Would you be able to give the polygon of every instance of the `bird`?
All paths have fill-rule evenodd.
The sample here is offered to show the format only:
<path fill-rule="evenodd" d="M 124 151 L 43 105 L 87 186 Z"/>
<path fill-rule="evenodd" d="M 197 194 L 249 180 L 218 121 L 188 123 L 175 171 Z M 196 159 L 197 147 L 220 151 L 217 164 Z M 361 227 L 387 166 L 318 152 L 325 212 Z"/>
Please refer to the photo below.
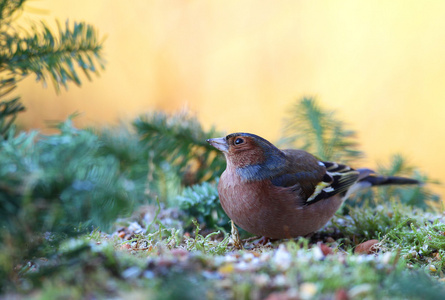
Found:
<path fill-rule="evenodd" d="M 231 220 L 247 232 L 270 239 L 282 239 L 308 236 L 322 228 L 334 215 L 348 197 L 358 190 L 373 186 L 395 184 L 420 184 L 419 180 L 402 177 L 377 175 L 370 169 L 355 169 L 343 164 L 321 160 L 306 151 L 297 149 L 285 149 L 281 150 L 265 139 L 255 134 L 239 132 L 230 134 L 224 137 L 207 139 L 208 143 L 223 153 L 226 160 L 226 168 L 220 177 L 217 188 L 221 206 Z"/>

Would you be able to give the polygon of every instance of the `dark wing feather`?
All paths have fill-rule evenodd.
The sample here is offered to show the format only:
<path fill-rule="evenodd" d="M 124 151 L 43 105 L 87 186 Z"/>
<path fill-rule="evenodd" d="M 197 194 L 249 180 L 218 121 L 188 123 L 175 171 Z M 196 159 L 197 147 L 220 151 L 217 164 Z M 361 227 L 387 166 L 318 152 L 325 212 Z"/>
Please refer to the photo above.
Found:
<path fill-rule="evenodd" d="M 345 196 L 348 190 L 359 178 L 359 172 L 353 169 L 348 166 L 331 162 L 320 162 L 316 160 L 316 161 L 312 163 L 312 170 L 303 170 L 297 166 L 297 168 L 290 169 L 297 172 L 291 173 L 282 174 L 271 179 L 272 183 L 277 186 L 290 187 L 299 193 L 299 196 L 303 197 L 303 205 L 309 205 L 328 198 L 338 194 Z"/>
<path fill-rule="evenodd" d="M 347 194 L 347 192 L 352 185 L 357 182 L 359 176 L 359 172 L 355 170 L 351 169 L 349 170 L 343 169 L 342 172 L 338 172 L 332 173 L 327 170 L 327 175 L 331 176 L 332 180 L 330 183 L 324 181 L 318 184 L 315 191 L 307 200 L 305 204 L 312 204 L 316 202 L 333 196 L 338 194 L 343 197 Z"/>

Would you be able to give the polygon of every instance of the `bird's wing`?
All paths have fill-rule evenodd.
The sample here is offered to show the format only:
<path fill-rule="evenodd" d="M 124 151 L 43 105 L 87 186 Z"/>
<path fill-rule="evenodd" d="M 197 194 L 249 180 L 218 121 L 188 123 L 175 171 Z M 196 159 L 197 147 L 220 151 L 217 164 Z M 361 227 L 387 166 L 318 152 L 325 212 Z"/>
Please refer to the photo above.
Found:
<path fill-rule="evenodd" d="M 333 196 L 338 194 L 343 197 L 347 194 L 347 192 L 352 185 L 357 182 L 360 174 L 359 171 L 353 169 L 347 165 L 339 164 L 332 162 L 320 162 L 326 166 L 326 173 L 322 181 L 318 183 L 313 194 L 306 200 L 306 204 L 311 204 L 321 200 L 326 199 Z"/>
<path fill-rule="evenodd" d="M 328 198 L 338 194 L 345 196 L 348 190 L 359 178 L 359 172 L 345 165 L 329 162 L 322 162 L 317 160 L 316 163 L 318 168 L 315 168 L 314 162 L 311 161 L 313 169 L 305 169 L 298 165 L 296 165 L 284 174 L 281 174 L 271 179 L 271 181 L 275 186 L 288 187 L 297 192 L 303 205 L 309 205 Z"/>

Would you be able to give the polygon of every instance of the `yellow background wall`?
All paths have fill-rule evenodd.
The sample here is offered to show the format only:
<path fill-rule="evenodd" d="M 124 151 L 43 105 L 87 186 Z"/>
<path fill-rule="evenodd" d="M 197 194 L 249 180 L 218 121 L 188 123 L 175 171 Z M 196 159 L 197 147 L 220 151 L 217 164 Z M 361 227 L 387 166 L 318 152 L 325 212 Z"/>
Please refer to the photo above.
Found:
<path fill-rule="evenodd" d="M 45 120 L 62 120 L 75 111 L 84 113 L 77 121 L 78 126 L 114 124 L 120 119 L 130 120 L 142 113 L 156 109 L 172 111 L 187 107 L 208 127 L 212 124 L 227 132 L 242 131 L 256 133 L 273 141 L 277 139 L 287 109 L 299 98 L 306 95 L 317 96 L 323 106 L 337 111 L 340 118 L 359 133 L 359 141 L 368 156 L 361 164 L 373 167 L 379 162 L 386 162 L 390 154 L 400 152 L 432 177 L 445 181 L 444 137 L 445 129 L 445 1 L 252 1 L 226 0 L 222 1 L 164 0 L 155 1 L 139 0 L 130 1 L 112 0 L 45 0 L 29 2 L 24 18 L 35 20 L 43 18 L 53 25 L 55 20 L 88 21 L 108 37 L 105 43 L 106 70 L 91 82 L 85 81 L 80 89 L 72 85 L 69 91 L 56 95 L 51 85 L 45 89 L 31 78 L 21 82 L 19 91 L 28 109 L 19 121 L 27 127 L 45 127 Z M 435 188 L 445 196 L 445 189 Z M 43 15 L 41 9 L 49 9 Z"/>

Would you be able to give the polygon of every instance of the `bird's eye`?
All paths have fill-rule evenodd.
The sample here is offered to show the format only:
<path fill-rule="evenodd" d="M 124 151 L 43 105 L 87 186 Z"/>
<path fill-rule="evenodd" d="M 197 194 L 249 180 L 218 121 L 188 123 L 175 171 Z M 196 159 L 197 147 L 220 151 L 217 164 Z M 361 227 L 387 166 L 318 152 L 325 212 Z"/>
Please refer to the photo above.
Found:
<path fill-rule="evenodd" d="M 244 143 L 244 139 L 240 138 L 237 138 L 234 143 L 236 145 L 238 145 Z"/>

